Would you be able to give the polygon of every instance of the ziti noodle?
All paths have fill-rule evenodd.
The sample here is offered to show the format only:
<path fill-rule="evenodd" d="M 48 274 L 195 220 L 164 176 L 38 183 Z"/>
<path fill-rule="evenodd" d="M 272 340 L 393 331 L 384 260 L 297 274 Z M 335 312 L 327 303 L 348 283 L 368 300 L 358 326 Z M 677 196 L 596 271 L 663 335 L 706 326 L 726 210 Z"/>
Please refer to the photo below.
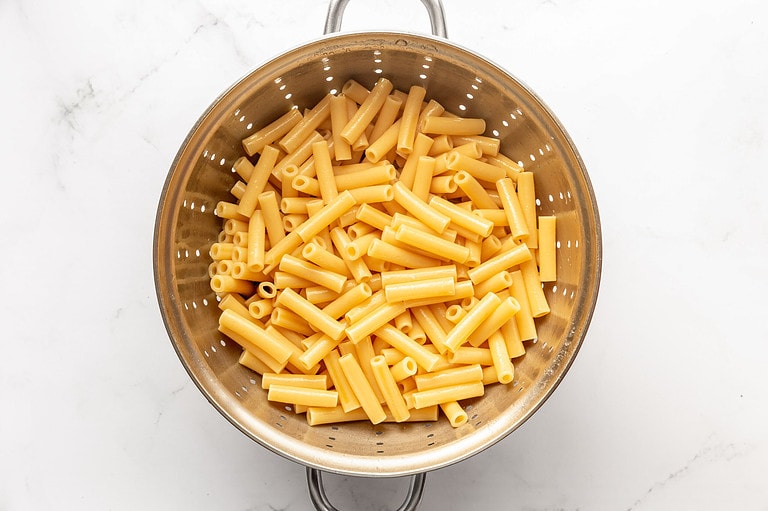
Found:
<path fill-rule="evenodd" d="M 239 363 L 260 374 L 269 400 L 292 405 L 297 413 L 305 412 L 309 425 L 365 420 L 373 423 L 438 420 L 439 409 L 454 428 L 467 422 L 461 400 L 483 396 L 486 385 L 509 384 L 514 380 L 514 359 L 526 353 L 523 341 L 536 340 L 536 319 L 550 312 L 541 284 L 556 280 L 555 216 L 537 216 L 534 175 L 500 152 L 500 140 L 486 136 L 484 119 L 462 118 L 447 111 L 418 85 L 399 92 L 387 78 L 380 78 L 370 91 L 354 80 L 303 112 L 293 109 L 242 140 L 244 152 L 233 168 L 242 180 L 232 191 L 235 200 L 218 204 L 216 212 L 224 223 L 221 234 L 211 248 L 210 284 L 220 300 L 219 330 L 244 348 Z"/>

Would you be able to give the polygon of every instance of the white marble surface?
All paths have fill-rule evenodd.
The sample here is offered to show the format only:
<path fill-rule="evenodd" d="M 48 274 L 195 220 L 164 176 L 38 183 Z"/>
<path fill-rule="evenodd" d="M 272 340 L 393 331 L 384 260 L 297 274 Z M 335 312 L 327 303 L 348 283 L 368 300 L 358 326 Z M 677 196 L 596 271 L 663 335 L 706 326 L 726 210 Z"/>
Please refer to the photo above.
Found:
<path fill-rule="evenodd" d="M 422 510 L 506 509 L 537 510 L 768 510 L 768 385 L 765 377 L 768 343 L 765 254 L 768 250 L 768 59 L 768 5 L 761 0 L 669 2 L 444 0 L 450 39 L 495 60 L 536 90 L 566 125 L 587 164 L 600 205 L 605 251 L 601 295 L 587 341 L 563 384 L 539 412 L 515 433 L 476 457 L 428 475 Z M 5 206 L 0 217 L 0 326 L 0 510 L 61 509 L 310 510 L 302 467 L 272 454 L 237 431 L 210 406 L 185 374 L 165 334 L 154 295 L 151 248 L 156 203 L 169 166 L 192 122 L 223 89 L 263 61 L 321 34 L 327 4 L 319 0 L 98 1 L 0 1 L 0 153 Z M 366 20 L 374 1 L 352 0 L 343 28 L 426 31 L 426 16 L 416 0 L 376 1 L 382 14 Z M 403 481 L 328 479 L 330 495 L 339 507 L 361 511 L 382 509 L 403 495 Z"/>

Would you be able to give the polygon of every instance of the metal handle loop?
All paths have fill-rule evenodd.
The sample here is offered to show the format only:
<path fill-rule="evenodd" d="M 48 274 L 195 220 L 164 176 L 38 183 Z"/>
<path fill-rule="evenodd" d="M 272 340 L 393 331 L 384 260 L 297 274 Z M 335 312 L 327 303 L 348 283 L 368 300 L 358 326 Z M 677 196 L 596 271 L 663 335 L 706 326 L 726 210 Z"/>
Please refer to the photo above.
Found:
<path fill-rule="evenodd" d="M 447 38 L 447 32 L 444 9 L 441 0 L 421 0 L 427 11 L 430 19 L 431 29 L 432 34 L 438 37 Z M 349 0 L 330 0 L 326 21 L 324 29 L 324 34 L 328 34 L 334 32 L 340 32 L 343 14 Z"/>
<path fill-rule="evenodd" d="M 310 497 L 312 503 L 317 511 L 340 511 L 332 505 L 325 492 L 322 479 L 322 471 L 308 467 L 307 470 L 307 479 Z M 406 498 L 402 504 L 396 511 L 415 511 L 422 497 L 426 475 L 425 473 L 420 473 L 412 476 Z"/>

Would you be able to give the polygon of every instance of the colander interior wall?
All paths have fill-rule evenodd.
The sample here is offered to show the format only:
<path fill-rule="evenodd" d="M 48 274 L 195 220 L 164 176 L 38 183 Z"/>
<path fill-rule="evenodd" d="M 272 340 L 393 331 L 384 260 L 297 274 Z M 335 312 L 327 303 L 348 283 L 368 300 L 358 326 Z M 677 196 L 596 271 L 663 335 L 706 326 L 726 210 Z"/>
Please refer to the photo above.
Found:
<path fill-rule="evenodd" d="M 158 299 L 173 344 L 188 373 L 213 405 L 239 429 L 271 450 L 303 464 L 333 472 L 360 475 L 405 475 L 446 466 L 487 448 L 518 427 L 544 402 L 566 372 L 584 337 L 596 301 L 601 259 L 599 220 L 591 186 L 579 156 L 558 121 L 530 91 L 498 67 L 471 52 L 446 41 L 427 36 L 400 33 L 368 32 L 336 35 L 287 52 L 246 76 L 218 99 L 191 130 L 170 171 L 159 205 L 155 236 L 155 268 Z M 485 118 L 488 135 L 501 138 L 503 152 L 534 172 L 540 215 L 557 215 L 558 281 L 544 285 L 552 313 L 538 324 L 539 341 L 527 344 L 527 354 L 517 362 L 514 384 L 489 387 L 484 397 L 468 401 L 469 423 L 455 430 L 447 422 L 370 425 L 362 422 L 310 428 L 290 407 L 267 402 L 258 376 L 236 362 L 242 349 L 217 331 L 219 310 L 208 280 L 209 250 L 223 224 L 214 213 L 218 200 L 234 201 L 228 191 L 237 179 L 230 167 L 243 154 L 240 140 L 297 105 L 301 108 L 313 105 L 329 92 L 338 91 L 350 77 L 370 87 L 383 75 L 404 91 L 414 84 L 426 86 L 427 95 L 458 115 Z"/>

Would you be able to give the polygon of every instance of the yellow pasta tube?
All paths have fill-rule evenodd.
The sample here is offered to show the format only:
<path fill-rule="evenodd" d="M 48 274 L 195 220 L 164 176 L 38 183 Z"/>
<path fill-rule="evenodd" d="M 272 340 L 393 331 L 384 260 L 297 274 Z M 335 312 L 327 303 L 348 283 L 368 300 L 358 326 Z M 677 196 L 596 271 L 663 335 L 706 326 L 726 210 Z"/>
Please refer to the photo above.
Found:
<path fill-rule="evenodd" d="M 395 193 L 395 201 L 408 211 L 412 215 L 438 233 L 443 233 L 450 222 L 450 218 L 430 207 L 427 203 L 420 199 L 400 181 L 393 185 Z"/>
<path fill-rule="evenodd" d="M 454 243 L 432 234 L 423 232 L 408 225 L 402 225 L 396 230 L 395 239 L 398 241 L 412 246 L 441 258 L 463 263 L 467 262 L 470 256 L 470 251 L 467 247 Z"/>
<path fill-rule="evenodd" d="M 482 322 L 486 320 L 495 309 L 501 304 L 501 300 L 496 294 L 488 293 L 469 312 L 446 334 L 445 345 L 450 351 L 455 352 L 467 339 L 472 332 L 477 329 Z"/>
<path fill-rule="evenodd" d="M 499 209 L 496 203 L 491 197 L 484 187 L 472 176 L 467 172 L 462 170 L 455 173 L 453 178 L 457 185 L 471 200 L 477 208 L 488 209 Z"/>
<path fill-rule="evenodd" d="M 556 216 L 540 216 L 538 219 L 539 228 L 538 229 L 538 237 L 539 241 L 538 246 L 539 272 L 541 282 L 551 282 L 556 281 L 557 277 L 556 250 Z"/>
<path fill-rule="evenodd" d="M 315 242 L 308 242 L 302 249 L 301 254 L 306 260 L 319 266 L 324 269 L 341 275 L 345 275 L 349 272 L 345 262 L 341 258 L 321 247 Z"/>
<path fill-rule="evenodd" d="M 227 219 L 224 224 L 223 229 L 226 234 L 233 236 L 238 232 L 243 231 L 247 231 L 247 219 L 243 221 L 235 219 Z"/>
<path fill-rule="evenodd" d="M 500 383 L 505 384 L 511 383 L 514 378 L 514 367 L 511 361 L 507 348 L 506 343 L 500 331 L 496 331 L 488 338 L 489 347 L 494 367 L 496 368 L 497 378 Z"/>
<path fill-rule="evenodd" d="M 341 295 L 333 291 L 322 286 L 314 285 L 316 286 L 309 286 L 304 289 L 304 294 L 308 301 L 316 305 L 325 304 L 339 297 Z M 345 285 L 345 287 L 349 285 L 349 280 Z"/>
<path fill-rule="evenodd" d="M 414 252 L 391 244 L 378 239 L 373 239 L 368 248 L 367 255 L 373 258 L 387 262 L 401 265 L 408 268 L 428 267 L 437 266 L 440 260 L 418 254 Z"/>
<path fill-rule="evenodd" d="M 506 214 L 503 209 L 476 209 L 472 212 L 478 215 L 485 219 L 490 221 L 496 226 L 509 226 Z"/>
<path fill-rule="evenodd" d="M 319 390 L 326 390 L 329 388 L 328 375 L 322 375 L 295 374 L 285 373 L 274 373 L 270 372 L 262 375 L 261 387 L 266 390 L 273 384 L 287 385 L 297 387 L 313 388 Z"/>
<path fill-rule="evenodd" d="M 429 306 L 418 306 L 410 309 L 412 316 L 421 327 L 429 340 L 437 349 L 440 354 L 445 353 L 447 350 L 444 343 L 446 334 L 440 323 Z"/>
<path fill-rule="evenodd" d="M 492 357 L 489 349 L 485 348 L 468 346 L 461 346 L 448 355 L 448 361 L 452 364 L 478 364 L 482 366 L 492 365 L 493 363 Z"/>
<path fill-rule="evenodd" d="M 432 371 L 441 361 L 441 357 L 437 354 L 430 351 L 391 325 L 387 324 L 382 324 L 379 328 L 375 330 L 375 335 L 381 338 L 394 348 L 415 360 L 418 365 L 428 371 Z"/>
<path fill-rule="evenodd" d="M 255 355 L 248 350 L 244 349 L 239 357 L 238 362 L 242 365 L 260 374 L 264 374 L 273 370 L 264 362 Z"/>
<path fill-rule="evenodd" d="M 294 345 L 274 336 L 270 336 L 266 331 L 254 323 L 234 312 L 230 310 L 224 310 L 221 314 L 219 320 L 220 325 L 242 336 L 271 356 L 280 363 L 285 363 L 293 352 Z"/>
<path fill-rule="evenodd" d="M 210 286 L 213 291 L 217 293 L 236 293 L 244 295 L 252 294 L 254 290 L 254 286 L 252 282 L 245 280 L 237 279 L 229 275 L 215 275 L 211 280 Z"/>
<path fill-rule="evenodd" d="M 455 280 L 451 277 L 442 277 L 444 278 L 427 279 L 409 282 L 403 282 L 384 286 L 385 294 L 388 302 L 392 302 L 403 301 L 411 299 L 413 300 L 454 294 L 455 290 Z"/>
<path fill-rule="evenodd" d="M 249 180 L 254 168 L 250 161 L 244 155 L 235 160 L 233 164 L 232 168 L 243 180 L 247 182 Z"/>
<path fill-rule="evenodd" d="M 385 158 L 388 153 L 396 146 L 401 121 L 397 120 L 365 149 L 365 157 L 371 162 L 375 163 L 380 161 Z"/>
<path fill-rule="evenodd" d="M 373 203 L 388 202 L 394 200 L 394 191 L 392 185 L 374 185 L 372 186 L 366 186 L 348 190 L 352 195 L 357 203 Z"/>
<path fill-rule="evenodd" d="M 247 338 L 236 332 L 220 324 L 218 330 L 223 334 L 227 336 L 238 344 L 246 351 L 251 353 L 254 357 L 258 359 L 261 364 L 252 364 L 255 366 L 266 366 L 269 372 L 279 372 L 284 370 L 287 365 L 287 361 L 280 362 L 266 352 L 261 348 L 253 343 Z M 260 371 L 264 367 L 256 367 Z"/>
<path fill-rule="evenodd" d="M 484 386 L 481 380 L 474 383 L 468 383 L 414 392 L 413 395 L 414 407 L 418 409 L 437 404 L 467 399 L 484 395 Z"/>
<path fill-rule="evenodd" d="M 375 380 L 384 398 L 386 404 L 395 419 L 396 422 L 401 422 L 407 420 L 410 415 L 406 404 L 400 392 L 395 379 L 391 372 L 383 356 L 375 356 L 370 361 L 371 366 Z"/>
<path fill-rule="evenodd" d="M 522 210 L 518 196 L 515 190 L 514 182 L 509 178 L 497 180 L 496 185 L 502 205 L 508 220 L 510 230 L 515 241 L 528 240 L 530 236 L 527 223 Z"/>
<path fill-rule="evenodd" d="M 354 79 L 349 79 L 342 87 L 341 92 L 345 97 L 350 99 L 359 105 L 363 103 L 370 93 L 369 90 Z"/>
<path fill-rule="evenodd" d="M 262 323 L 252 318 L 245 303 L 245 302 L 241 296 L 234 294 L 226 294 L 222 296 L 218 306 L 221 311 L 229 309 L 245 318 L 250 319 L 259 326 L 264 327 Z"/>
<path fill-rule="evenodd" d="M 338 402 L 338 393 L 334 390 L 323 390 L 298 386 L 294 386 L 282 384 L 271 384 L 267 394 L 267 400 L 272 401 L 300 405 L 316 407 L 335 407 Z"/>
<path fill-rule="evenodd" d="M 464 424 L 468 421 L 468 415 L 466 412 L 457 401 L 449 401 L 438 405 L 448 420 L 452 427 L 456 428 Z"/>
<path fill-rule="evenodd" d="M 290 165 L 282 170 L 280 180 L 280 194 L 282 198 L 294 198 L 299 196 L 299 192 L 292 185 L 293 179 L 299 175 L 299 167 L 295 165 Z M 281 211 L 282 209 L 282 200 L 281 202 Z"/>
<path fill-rule="evenodd" d="M 524 281 L 532 316 L 535 318 L 543 316 L 549 313 L 550 309 L 546 297 L 542 288 L 535 259 L 530 259 L 520 264 L 520 270 Z"/>
<path fill-rule="evenodd" d="M 370 225 L 380 230 L 389 225 L 392 220 L 392 216 L 389 215 L 366 204 L 362 204 L 356 211 L 356 218 L 360 221 Z"/>
<path fill-rule="evenodd" d="M 480 298 L 490 292 L 498 292 L 504 289 L 508 289 L 512 284 L 512 280 L 508 271 L 502 271 L 481 282 L 474 286 L 474 292 L 476 297 Z"/>
<path fill-rule="evenodd" d="M 315 169 L 322 199 L 327 204 L 337 197 L 338 193 L 332 167 L 332 163 L 327 141 L 323 140 L 312 144 L 312 151 L 315 162 Z"/>
<path fill-rule="evenodd" d="M 433 138 L 433 143 L 427 155 L 435 157 L 448 153 L 454 148 L 452 137 L 445 135 L 439 135 L 434 137 Z"/>
<path fill-rule="evenodd" d="M 355 357 L 379 402 L 383 404 L 385 401 L 384 394 L 377 384 L 371 364 L 371 360 L 376 354 L 373 348 L 372 342 L 370 337 L 366 337 L 359 342 L 353 345 Z"/>
<path fill-rule="evenodd" d="M 455 292 L 451 295 L 442 296 L 433 298 L 428 298 L 416 300 L 409 300 L 405 302 L 407 307 L 411 308 L 420 306 L 436 304 L 441 302 L 458 300 L 471 297 L 474 295 L 474 286 L 470 280 L 458 280 L 455 285 Z"/>
<path fill-rule="evenodd" d="M 458 186 L 454 178 L 454 174 L 449 174 L 451 175 L 437 176 L 433 177 L 430 183 L 429 192 L 438 195 L 443 195 L 452 194 L 458 190 Z"/>
<path fill-rule="evenodd" d="M 360 421 L 368 419 L 368 416 L 362 408 L 357 408 L 346 412 L 341 405 L 333 408 L 315 407 L 308 407 L 306 414 L 307 422 L 309 426 L 316 426 L 320 425 Z"/>
<path fill-rule="evenodd" d="M 289 197 L 283 196 L 280 202 L 280 210 L 282 213 L 287 215 L 292 214 L 297 214 L 306 215 L 308 211 L 307 208 L 307 204 L 312 201 L 317 200 L 316 198 L 308 197 Z"/>
<path fill-rule="evenodd" d="M 225 219 L 234 218 L 245 222 L 247 218 L 237 212 L 237 204 L 225 201 L 219 201 L 216 206 L 215 211 L 215 215 L 220 218 Z"/>
<path fill-rule="evenodd" d="M 274 298 L 276 295 L 277 289 L 272 283 L 268 282 L 260 282 L 257 287 L 257 293 L 259 297 L 267 299 L 268 298 Z"/>
<path fill-rule="evenodd" d="M 314 131 L 326 120 L 330 118 L 330 94 L 327 94 L 324 98 L 313 107 L 286 135 L 282 137 L 278 144 L 285 152 L 289 154 L 297 150 L 300 146 L 310 135 Z"/>
<path fill-rule="evenodd" d="M 402 121 L 398 137 L 397 149 L 399 153 L 407 155 L 412 151 L 421 109 L 422 103 L 426 94 L 426 90 L 423 86 L 414 85 L 410 87 L 408 95 L 403 108 L 403 112 L 401 118 Z"/>
<path fill-rule="evenodd" d="M 246 260 L 248 269 L 252 271 L 260 271 L 264 268 L 265 260 L 265 245 L 266 237 L 265 224 L 262 211 L 256 210 L 250 218 L 247 239 L 247 255 Z"/>
<path fill-rule="evenodd" d="M 316 333 L 306 320 L 298 314 L 286 308 L 274 307 L 269 319 L 270 325 L 275 326 L 294 331 L 305 336 L 311 336 Z"/>
<path fill-rule="evenodd" d="M 474 284 L 480 283 L 498 273 L 509 269 L 526 261 L 531 259 L 531 254 L 526 244 L 522 243 L 507 251 L 501 253 L 475 267 L 468 270 L 468 275 Z"/>
<path fill-rule="evenodd" d="M 339 403 L 342 409 L 348 413 L 354 410 L 360 409 L 360 403 L 356 396 L 339 363 L 340 355 L 339 350 L 333 349 L 323 358 L 324 363 L 334 387 L 339 394 Z"/>
<path fill-rule="evenodd" d="M 501 303 L 483 323 L 468 337 L 467 342 L 475 347 L 479 346 L 488 339 L 491 334 L 501 328 L 503 324 L 511 320 L 516 313 L 520 310 L 520 305 L 514 297 L 510 296 L 501 301 Z"/>
<path fill-rule="evenodd" d="M 337 298 L 329 303 L 323 308 L 323 312 L 336 319 L 344 316 L 347 312 L 367 299 L 372 295 L 372 289 L 365 283 L 360 283 L 350 289 L 342 294 Z"/>
<path fill-rule="evenodd" d="M 498 138 L 479 135 L 472 136 L 452 136 L 451 138 L 454 145 L 462 145 L 468 143 L 476 143 L 481 150 L 483 155 L 488 156 L 497 156 L 500 148 L 500 139 Z"/>
<path fill-rule="evenodd" d="M 290 288 L 281 291 L 276 300 L 276 304 L 284 307 L 292 311 L 302 317 L 313 326 L 335 340 L 340 339 L 344 333 L 346 323 L 338 321 L 324 312 L 316 306 L 308 301 Z"/>
<path fill-rule="evenodd" d="M 253 317 L 257 319 L 261 319 L 267 316 L 271 315 L 273 308 L 273 304 L 271 299 L 262 299 L 251 302 L 248 306 L 248 310 Z"/>
<path fill-rule="evenodd" d="M 421 391 L 426 390 L 443 387 L 467 383 L 477 382 L 482 380 L 482 368 L 479 363 L 469 365 L 445 369 L 433 372 L 415 375 L 414 380 L 417 390 Z"/>
<path fill-rule="evenodd" d="M 493 230 L 494 224 L 490 221 L 479 216 L 438 196 L 432 196 L 429 201 L 429 205 L 441 213 L 449 217 L 452 223 L 464 228 L 479 235 L 484 238 L 489 236 Z"/>
<path fill-rule="evenodd" d="M 485 163 L 479 160 L 471 158 L 457 151 L 453 151 L 446 157 L 446 165 L 449 170 L 457 171 L 462 170 L 467 172 L 477 179 L 482 181 L 493 182 L 506 177 L 505 171 L 499 167 Z"/>
<path fill-rule="evenodd" d="M 481 135 L 486 129 L 485 119 L 475 118 L 447 117 L 428 116 L 424 119 L 422 125 L 421 129 L 423 133 L 431 134 L 462 135 L 466 136 L 471 135 Z"/>
<path fill-rule="evenodd" d="M 396 121 L 404 102 L 401 98 L 391 95 L 388 96 L 380 110 L 370 134 L 368 138 L 370 142 L 374 142 Z"/>
<path fill-rule="evenodd" d="M 232 243 L 222 243 L 218 242 L 212 244 L 209 250 L 209 254 L 213 260 L 217 261 L 220 260 L 231 259 L 234 251 L 235 245 Z"/>
<path fill-rule="evenodd" d="M 343 372 L 350 384 L 354 393 L 372 424 L 378 424 L 386 419 L 386 415 L 370 384 L 367 380 L 358 362 L 352 354 L 346 354 L 339 358 L 339 363 Z"/>
<path fill-rule="evenodd" d="M 275 165 L 280 151 L 272 146 L 267 146 L 263 150 L 247 183 L 245 191 L 238 204 L 236 210 L 238 213 L 246 217 L 250 217 L 257 206 L 259 197 L 263 192 L 268 180 Z"/>
<path fill-rule="evenodd" d="M 344 317 L 350 324 L 355 323 L 359 320 L 365 317 L 379 307 L 387 303 L 383 290 L 376 292 L 369 298 L 365 300 L 359 305 L 354 307 L 347 312 Z"/>
<path fill-rule="evenodd" d="M 513 282 L 510 288 L 510 294 L 517 300 L 521 307 L 520 311 L 514 316 L 518 329 L 520 339 L 524 341 L 537 339 L 537 330 L 531 310 L 529 302 L 524 279 L 520 270 L 509 272 Z"/>
<path fill-rule="evenodd" d="M 486 159 L 488 163 L 499 166 L 504 169 L 508 177 L 515 181 L 520 173 L 524 171 L 523 167 L 506 156 L 499 152 L 496 156 L 487 156 Z"/>
<path fill-rule="evenodd" d="M 341 134 L 342 139 L 351 144 L 356 141 L 380 110 L 393 88 L 393 84 L 387 79 L 382 77 L 378 80 L 353 117 L 349 119 Z"/>
<path fill-rule="evenodd" d="M 294 178 L 292 182 L 293 188 L 300 192 L 313 197 L 320 197 L 320 189 L 319 182 L 314 178 L 306 176 L 299 175 Z"/>
<path fill-rule="evenodd" d="M 446 311 L 446 318 L 455 325 L 466 315 L 467 309 L 463 308 L 457 304 L 453 304 L 448 307 Z"/>
<path fill-rule="evenodd" d="M 481 251 L 481 261 L 487 260 L 496 255 L 500 252 L 502 245 L 501 241 L 494 235 L 492 234 L 486 238 L 482 240 Z"/>
<path fill-rule="evenodd" d="M 400 173 L 400 179 L 407 188 L 412 189 L 415 181 L 416 171 L 421 157 L 426 157 L 433 143 L 433 139 L 425 134 L 418 133 L 415 138 L 411 152 L 407 156 Z M 432 168 L 434 172 L 434 166 Z"/>
<path fill-rule="evenodd" d="M 396 382 L 399 382 L 416 374 L 418 369 L 418 365 L 412 357 L 404 356 L 401 359 L 391 365 L 390 370 L 393 377 Z M 382 355 L 387 364 L 389 363 L 386 357 Z"/>
<path fill-rule="evenodd" d="M 259 194 L 258 198 L 258 202 L 262 212 L 268 238 L 271 246 L 273 247 L 285 237 L 285 233 L 279 208 L 275 192 L 269 191 Z"/>
<path fill-rule="evenodd" d="M 305 288 L 314 286 L 316 283 L 310 280 L 298 276 L 292 273 L 281 271 L 275 271 L 273 274 L 273 283 L 275 288 L 279 290 L 287 288 Z"/>
<path fill-rule="evenodd" d="M 394 284 L 409 282 L 414 282 L 426 279 L 449 277 L 456 281 L 457 277 L 457 272 L 456 265 L 442 265 L 440 266 L 404 270 L 388 271 L 381 274 L 382 284 L 385 287 Z"/>
<path fill-rule="evenodd" d="M 343 191 L 335 198 L 325 205 L 318 213 L 313 215 L 305 222 L 294 231 L 299 235 L 304 242 L 308 242 L 322 230 L 327 227 L 354 206 L 356 202 L 353 196 L 347 191 Z"/>
<path fill-rule="evenodd" d="M 394 166 L 390 164 L 384 165 L 376 165 L 366 170 L 348 173 L 335 176 L 336 187 L 340 190 L 352 189 L 357 188 L 376 185 L 388 184 L 397 178 L 397 174 Z"/>
<path fill-rule="evenodd" d="M 345 231 L 341 227 L 336 227 L 330 230 L 330 237 L 334 246 L 347 266 L 355 281 L 359 283 L 370 281 L 372 274 L 369 269 L 361 259 L 350 253 L 350 249 L 352 242 Z"/>
<path fill-rule="evenodd" d="M 326 358 L 338 345 L 341 340 L 335 340 L 325 334 L 320 333 L 316 340 L 309 345 L 298 357 L 298 364 L 300 368 L 307 370 Z"/>
<path fill-rule="evenodd" d="M 260 152 L 267 146 L 285 135 L 297 124 L 304 118 L 297 108 L 292 108 L 285 114 L 266 126 L 260 129 L 251 135 L 242 140 L 242 144 L 246 153 L 250 156 Z"/>
<path fill-rule="evenodd" d="M 437 233 L 434 230 L 419 220 L 415 218 L 399 212 L 395 212 L 392 216 L 391 224 L 388 226 L 394 239 L 394 232 L 402 225 L 408 225 L 427 233 L 433 234 Z M 448 240 L 452 242 L 456 241 L 458 234 L 454 229 L 447 229 L 439 235 L 444 239 Z M 391 240 L 386 240 L 386 236 L 387 226 L 382 231 L 382 239 L 391 243 Z"/>
<path fill-rule="evenodd" d="M 364 338 L 368 336 L 394 318 L 405 310 L 405 305 L 400 301 L 395 303 L 386 303 L 371 311 L 370 314 L 357 320 L 346 328 L 347 337 L 354 343 L 360 342 Z"/>
<path fill-rule="evenodd" d="M 305 214 L 285 214 L 282 218 L 283 227 L 285 231 L 289 233 L 296 229 L 300 225 L 309 217 Z"/>
<path fill-rule="evenodd" d="M 423 131 L 423 125 L 424 121 L 427 117 L 434 116 L 441 116 L 445 111 L 445 109 L 440 103 L 433 99 L 430 99 L 424 107 L 421 112 L 419 116 L 417 131 Z"/>
<path fill-rule="evenodd" d="M 517 195 L 519 200 L 520 206 L 529 234 L 527 242 L 530 248 L 538 248 L 536 232 L 537 221 L 534 175 L 532 172 L 522 172 L 517 177 L 516 183 Z"/>
<path fill-rule="evenodd" d="M 272 175 L 279 180 L 284 169 L 292 165 L 296 165 L 300 167 L 300 173 L 304 171 L 302 167 L 305 162 L 312 157 L 312 144 L 319 141 L 324 140 L 323 136 L 315 130 L 298 147 L 295 151 L 289 153 L 279 160 L 272 171 Z"/>
<path fill-rule="evenodd" d="M 346 276 L 324 268 L 312 263 L 300 259 L 290 255 L 284 255 L 278 267 L 282 271 L 287 272 L 314 283 L 328 288 L 340 294 L 347 279 Z"/>
<path fill-rule="evenodd" d="M 417 161 L 413 183 L 412 190 L 417 197 L 426 202 L 429 200 L 430 191 L 432 187 L 435 162 L 434 158 L 427 156 L 420 156 Z"/>
<path fill-rule="evenodd" d="M 505 341 L 506 345 L 507 351 L 511 359 L 519 357 L 525 354 L 525 346 L 521 340 L 516 320 L 510 320 L 501 327 L 500 331 Z"/>
<path fill-rule="evenodd" d="M 331 95 L 329 99 L 330 103 L 330 113 L 332 137 L 333 138 L 335 159 L 339 161 L 346 161 L 351 159 L 351 153 L 350 144 L 341 137 L 341 132 L 348 121 L 347 104 L 347 98 L 344 96 L 335 96 Z"/>

